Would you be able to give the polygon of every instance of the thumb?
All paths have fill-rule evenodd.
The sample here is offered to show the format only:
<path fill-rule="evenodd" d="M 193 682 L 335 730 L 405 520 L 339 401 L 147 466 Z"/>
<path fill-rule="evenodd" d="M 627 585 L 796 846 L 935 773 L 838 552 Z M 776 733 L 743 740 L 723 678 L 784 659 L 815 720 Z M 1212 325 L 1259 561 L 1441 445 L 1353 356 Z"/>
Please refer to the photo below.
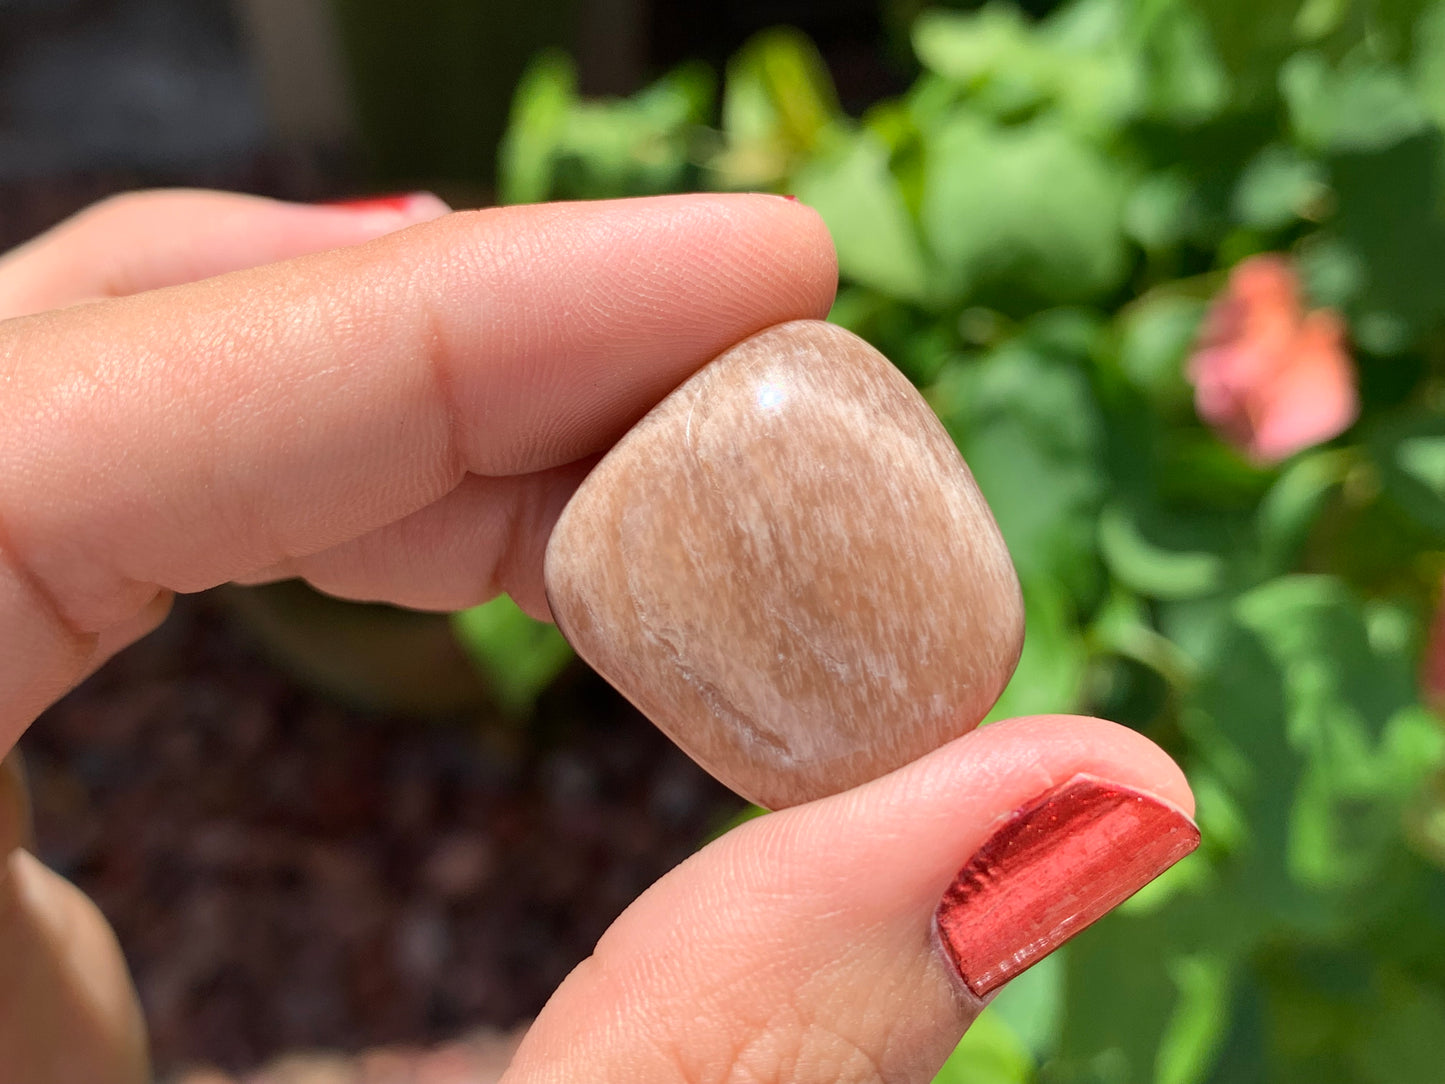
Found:
<path fill-rule="evenodd" d="M 1182 774 L 1163 752 L 1133 731 L 1099 720 L 1052 715 L 985 727 L 861 788 L 752 821 L 712 844 L 660 881 L 629 908 L 555 994 L 524 1042 L 503 1084 L 561 1084 L 582 1079 L 630 1084 L 882 1082 L 928 1084 L 993 990 L 1146 884 L 1197 845 L 1192 798 Z"/>
<path fill-rule="evenodd" d="M 42 1084 L 139 1084 L 150 1079 L 144 1024 L 119 946 L 100 912 L 78 889 L 45 867 L 26 850 L 29 814 L 22 772 L 14 751 L 0 763 L 0 963 L 0 1080 Z"/>

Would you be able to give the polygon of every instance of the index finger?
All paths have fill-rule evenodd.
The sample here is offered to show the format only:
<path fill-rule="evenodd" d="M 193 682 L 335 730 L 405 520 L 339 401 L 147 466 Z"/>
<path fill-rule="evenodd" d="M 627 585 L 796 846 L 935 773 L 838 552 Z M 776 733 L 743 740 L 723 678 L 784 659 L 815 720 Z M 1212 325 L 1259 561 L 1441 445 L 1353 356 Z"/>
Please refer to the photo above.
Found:
<path fill-rule="evenodd" d="M 193 591 L 332 546 L 405 516 L 444 495 L 466 475 L 540 471 L 600 451 L 694 369 L 735 341 L 776 322 L 825 314 L 835 287 L 835 261 L 826 228 L 810 209 L 772 196 L 695 196 L 501 209 L 452 215 L 367 244 L 166 290 L 0 323 L 0 654 L 26 664 L 0 675 L 0 750 L 7 720 L 37 709 L 83 670 L 87 642 L 144 607 L 160 590 Z"/>

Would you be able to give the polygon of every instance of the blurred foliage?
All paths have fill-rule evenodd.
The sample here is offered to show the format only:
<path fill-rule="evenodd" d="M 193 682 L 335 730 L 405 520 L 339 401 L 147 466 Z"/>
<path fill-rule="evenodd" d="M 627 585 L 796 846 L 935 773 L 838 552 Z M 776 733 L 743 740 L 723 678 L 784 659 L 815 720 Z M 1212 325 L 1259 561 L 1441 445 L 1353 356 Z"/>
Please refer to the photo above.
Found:
<path fill-rule="evenodd" d="M 349 81 L 367 154 L 370 183 L 381 186 L 489 181 L 496 167 L 492 151 L 507 124 L 506 103 L 529 57 L 541 48 L 574 40 L 578 21 L 578 0 L 405 0 L 330 0 L 347 59 Z"/>
<path fill-rule="evenodd" d="M 507 715 L 515 719 L 525 718 L 534 706 L 538 697 L 573 659 L 572 650 L 554 625 L 534 619 L 524 612 L 508 596 L 499 596 L 484 604 L 452 615 L 453 627 L 457 637 L 486 683 L 494 703 Z"/>
<path fill-rule="evenodd" d="M 1445 726 L 1424 704 L 1417 678 L 1445 562 L 1445 3 L 1440 0 L 1075 0 L 1040 20 L 1007 6 L 921 13 L 911 31 L 921 73 L 912 89 L 854 119 L 840 112 L 824 66 L 807 39 L 784 29 L 759 36 L 730 63 L 718 90 L 706 71 L 678 70 L 627 101 L 579 101 L 567 59 L 549 54 L 534 65 L 518 93 L 502 161 L 502 191 L 509 200 L 617 196 L 691 188 L 793 192 L 823 213 L 837 241 L 843 284 L 832 318 L 874 342 L 922 388 L 969 461 L 1011 547 L 1028 599 L 1028 636 L 1019 670 L 994 715 L 1073 709 L 1121 719 L 1162 744 L 1185 765 L 1197 792 L 1203 849 L 1000 995 L 938 1079 L 945 1084 L 1205 1082 L 1440 1084 L 1445 1072 Z M 1316 305 L 1334 305 L 1349 321 L 1363 413 L 1343 437 L 1270 466 L 1249 461 L 1197 420 L 1185 367 L 1207 304 L 1237 261 L 1264 250 L 1290 254 Z"/>

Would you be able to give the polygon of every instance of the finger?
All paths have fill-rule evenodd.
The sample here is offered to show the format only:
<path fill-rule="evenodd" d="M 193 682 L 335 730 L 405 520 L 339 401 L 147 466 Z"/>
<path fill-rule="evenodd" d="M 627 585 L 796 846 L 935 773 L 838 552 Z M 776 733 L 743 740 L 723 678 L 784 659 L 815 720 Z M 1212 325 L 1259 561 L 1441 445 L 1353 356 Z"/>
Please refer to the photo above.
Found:
<path fill-rule="evenodd" d="M 459 486 L 436 502 L 406 518 L 337 547 L 278 565 L 242 580 L 252 584 L 300 576 L 325 593 L 359 601 L 384 601 L 418 610 L 455 611 L 478 605 L 504 592 L 533 617 L 551 620 L 541 575 L 542 554 L 561 510 L 595 461 L 591 458 L 538 474 L 502 477 L 467 476 Z"/>
<path fill-rule="evenodd" d="M 548 471 L 602 450 L 677 383 L 728 345 L 775 322 L 825 313 L 836 281 L 831 243 L 818 216 L 795 203 L 768 196 L 701 196 L 516 208 L 457 214 L 363 245 L 133 297 L 0 324 L 0 419 L 0 647 L 20 664 L 0 673 L 0 725 L 12 733 L 83 670 L 101 631 L 129 618 L 165 591 L 194 591 L 340 545 L 411 515 L 454 489 L 468 473 L 497 476 Z"/>
<path fill-rule="evenodd" d="M 121 621 L 102 630 L 96 635 L 88 658 L 77 680 L 83 680 L 88 677 L 123 649 L 159 627 L 170 613 L 174 602 L 174 593 L 167 591 L 159 591 L 141 608 Z"/>
<path fill-rule="evenodd" d="M 318 206 L 288 203 L 247 195 L 196 190 L 167 190 L 132 193 L 110 198 L 78 214 L 0 259 L 0 320 L 94 299 L 120 297 L 363 242 L 449 212 L 444 202 L 428 193 L 351 205 Z"/>
<path fill-rule="evenodd" d="M 0 990 L 0 1078 L 32 1084 L 142 1084 L 150 1080 L 144 1024 L 120 949 L 102 915 L 85 896 L 22 849 L 0 859 L 0 958 L 4 967 Z"/>
<path fill-rule="evenodd" d="M 997 985 L 1193 847 L 1192 798 L 1179 769 L 1156 747 L 1130 730 L 1097 720 L 1056 716 L 1016 720 L 985 727 L 863 788 L 752 821 L 712 844 L 663 879 L 629 908 L 552 998 L 524 1042 L 503 1084 L 747 1082 L 751 1084 L 928 1083 Z"/>
<path fill-rule="evenodd" d="M 124 962 L 103 917 L 75 888 L 45 868 L 23 849 L 31 846 L 31 817 L 24 770 L 17 750 L 0 761 L 0 959 L 5 963 L 0 985 L 0 1077 L 36 1084 L 62 1084 L 82 1080 L 99 1084 L 128 1084 L 146 1079 L 146 1046 L 142 1022 Z"/>

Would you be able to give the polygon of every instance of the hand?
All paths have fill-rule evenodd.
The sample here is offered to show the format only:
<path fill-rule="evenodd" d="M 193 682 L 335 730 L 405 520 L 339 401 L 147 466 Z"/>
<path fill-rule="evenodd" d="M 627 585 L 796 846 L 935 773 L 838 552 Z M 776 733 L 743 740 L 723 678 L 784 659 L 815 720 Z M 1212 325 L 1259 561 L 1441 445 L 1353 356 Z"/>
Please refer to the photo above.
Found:
<path fill-rule="evenodd" d="M 92 210 L 0 261 L 0 426 L 0 751 L 9 749 L 35 715 L 102 661 L 162 620 L 173 592 L 300 575 L 330 593 L 428 608 L 459 609 L 504 591 L 542 617 L 541 551 L 556 516 L 593 459 L 693 369 L 747 334 L 786 319 L 823 316 L 832 301 L 836 265 L 824 226 L 809 209 L 772 196 L 703 196 L 501 209 L 450 215 L 426 200 L 388 216 L 198 192 L 127 197 Z M 1095 720 L 1049 717 L 993 725 L 858 790 L 754 821 L 705 849 L 636 901 L 537 1019 L 507 1082 L 927 1081 L 981 1007 L 981 967 L 1023 931 L 955 907 L 940 948 L 931 931 L 940 898 L 965 866 L 1030 892 L 1026 878 L 988 846 L 1010 817 L 1081 773 L 1161 799 L 1160 810 L 1193 808 L 1185 781 L 1165 755 L 1133 732 Z M 0 853 L 10 852 L 0 910 L 0 1064 L 16 1081 L 140 1082 L 147 1072 L 139 1017 L 113 939 L 85 899 L 19 849 L 17 817 L 0 794 Z M 1110 850 L 1090 881 L 1137 885 L 1162 869 Z M 1083 823 L 1065 818 L 1049 840 L 1090 842 Z M 1031 872 L 1069 873 L 1046 847 Z M 1154 854 L 1151 835 L 1130 853 Z"/>

